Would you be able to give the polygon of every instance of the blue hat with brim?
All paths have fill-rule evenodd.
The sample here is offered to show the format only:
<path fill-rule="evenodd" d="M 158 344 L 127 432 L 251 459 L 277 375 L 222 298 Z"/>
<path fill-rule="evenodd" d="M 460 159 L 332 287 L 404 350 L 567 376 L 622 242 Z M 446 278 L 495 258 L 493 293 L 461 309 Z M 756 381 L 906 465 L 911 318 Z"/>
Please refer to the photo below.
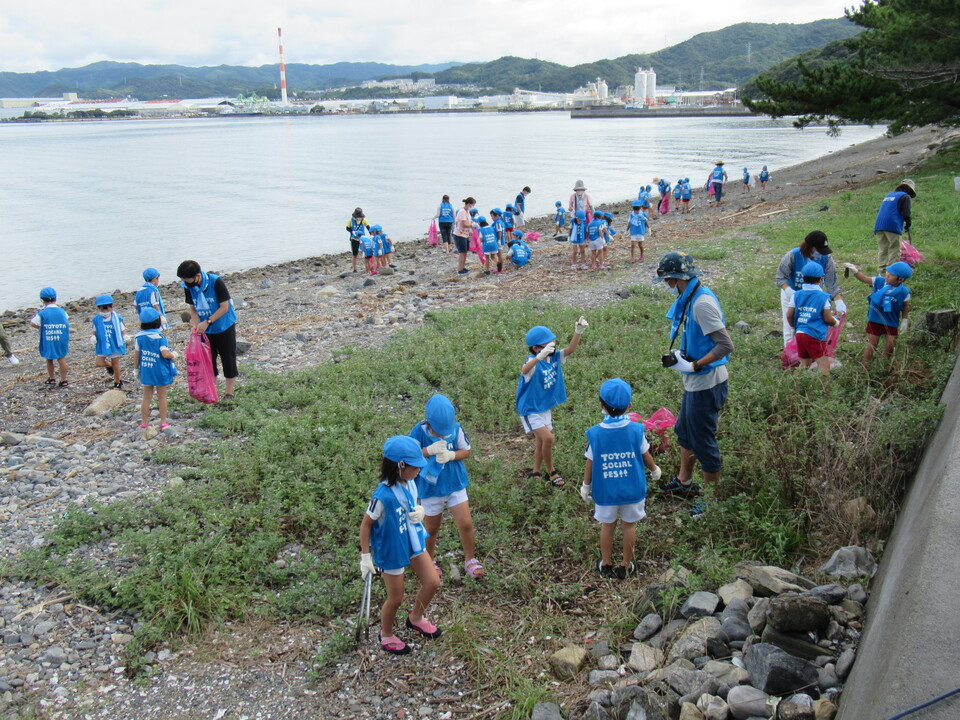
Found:
<path fill-rule="evenodd" d="M 562 203 L 560 201 L 556 201 L 555 205 L 558 207 L 562 206 Z"/>
<path fill-rule="evenodd" d="M 632 398 L 632 390 L 629 384 L 620 378 L 616 378 L 605 381 L 601 386 L 600 391 L 600 399 L 609 407 L 613 409 L 625 409 L 630 405 Z"/>
<path fill-rule="evenodd" d="M 638 200 L 634 200 L 632 203 L 632 207 L 637 208 L 638 208 L 642 207 L 642 203 Z"/>
<path fill-rule="evenodd" d="M 902 279 L 909 279 L 912 275 L 913 271 L 909 264 L 903 261 L 899 261 L 887 267 L 886 271 Z"/>
<path fill-rule="evenodd" d="M 97 296 L 96 295 L 95 304 L 98 306 L 111 305 L 115 304 L 112 295 L 106 294 L 102 294 Z"/>
<path fill-rule="evenodd" d="M 514 230 L 512 234 L 514 235 L 512 236 L 519 238 L 523 238 L 523 232 L 519 230 Z"/>
<path fill-rule="evenodd" d="M 156 278 L 160 276 L 159 272 L 156 268 L 149 267 L 143 271 L 142 277 L 145 281 L 149 281 Z"/>
<path fill-rule="evenodd" d="M 383 450 L 384 457 L 394 462 L 402 462 L 406 464 L 420 468 L 426 467 L 427 459 L 423 456 L 421 446 L 415 439 L 409 436 L 403 436 L 399 435 L 391 437 L 384 443 Z"/>
<path fill-rule="evenodd" d="M 147 307 L 140 311 L 139 316 L 140 322 L 143 324 L 154 322 L 160 318 L 160 314 L 154 307 Z"/>
<path fill-rule="evenodd" d="M 57 291 L 52 287 L 48 286 L 41 289 L 39 296 L 42 299 L 57 299 Z"/>
<path fill-rule="evenodd" d="M 527 333 L 525 337 L 525 341 L 528 346 L 532 347 L 540 345 L 544 345 L 555 339 L 556 335 L 546 326 L 539 325 L 531 328 Z"/>
<path fill-rule="evenodd" d="M 824 268 L 818 263 L 810 261 L 804 265 L 801 271 L 802 277 L 815 277 L 819 278 L 825 276 Z"/>
<path fill-rule="evenodd" d="M 456 411 L 451 401 L 445 396 L 441 394 L 434 394 L 426 403 L 425 413 L 427 422 L 436 433 L 446 436 L 453 432 L 456 424 L 455 419 Z"/>

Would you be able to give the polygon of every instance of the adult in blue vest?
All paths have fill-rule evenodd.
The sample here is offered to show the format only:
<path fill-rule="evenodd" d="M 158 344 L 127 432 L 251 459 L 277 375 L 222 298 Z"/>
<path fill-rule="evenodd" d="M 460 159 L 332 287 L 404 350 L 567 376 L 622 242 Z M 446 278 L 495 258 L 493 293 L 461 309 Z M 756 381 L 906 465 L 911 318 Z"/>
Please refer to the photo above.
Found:
<path fill-rule="evenodd" d="M 353 272 L 357 272 L 357 260 L 362 240 L 366 236 L 369 225 L 361 208 L 357 207 L 354 211 L 345 227 L 349 234 L 352 255 L 351 259 Z"/>
<path fill-rule="evenodd" d="M 714 199 L 719 207 L 722 202 L 722 196 L 725 182 L 728 180 L 728 175 L 723 167 L 724 163 L 722 160 L 717 160 L 715 168 L 711 171 L 710 181 L 713 187 Z"/>
<path fill-rule="evenodd" d="M 728 385 L 727 365 L 733 346 L 718 299 L 700 280 L 692 256 L 681 252 L 669 252 L 661 259 L 657 271 L 657 281 L 664 281 L 679 296 L 666 316 L 671 322 L 671 349 L 675 340 L 680 336 L 680 348 L 663 357 L 664 366 L 682 373 L 683 393 L 675 430 L 680 448 L 680 470 L 670 481 L 660 486 L 660 493 L 691 498 L 699 494 L 700 488 L 692 479 L 695 460 L 700 462 L 704 481 L 717 484 L 722 463 L 716 436 L 718 414 L 726 401 Z M 692 512 L 697 515 L 701 510 L 699 504 Z"/>
<path fill-rule="evenodd" d="M 902 236 L 905 231 L 909 235 L 911 228 L 911 200 L 916 197 L 916 186 L 912 179 L 904 179 L 895 190 L 887 195 L 882 202 L 876 218 L 874 231 L 878 247 L 878 265 L 882 274 L 888 266 L 899 261 L 901 256 Z"/>
<path fill-rule="evenodd" d="M 444 194 L 433 220 L 438 220 L 438 227 L 442 242 L 444 243 L 445 253 L 449 254 L 450 250 L 451 238 L 451 232 L 454 224 L 455 216 L 455 212 L 450 200 L 449 195 Z"/>
<path fill-rule="evenodd" d="M 206 333 L 211 345 L 213 368 L 216 375 L 218 371 L 217 358 L 222 362 L 225 381 L 225 397 L 232 397 L 238 372 L 236 358 L 236 333 L 235 328 L 236 316 L 230 295 L 222 279 L 217 274 L 204 272 L 196 261 L 188 260 L 178 265 L 177 274 L 185 291 L 185 301 L 190 306 L 191 322 L 194 332 Z"/>
<path fill-rule="evenodd" d="M 525 224 L 526 209 L 525 204 L 526 197 L 532 192 L 530 186 L 525 186 L 516 196 L 514 203 L 517 212 L 517 216 L 515 219 L 514 227 L 521 230 Z"/>
<path fill-rule="evenodd" d="M 794 338 L 795 329 L 787 319 L 787 312 L 794 293 L 803 287 L 803 267 L 810 261 L 818 263 L 824 270 L 822 288 L 835 303 L 836 315 L 845 315 L 847 311 L 845 303 L 842 299 L 835 262 L 825 233 L 817 230 L 809 233 L 798 247 L 792 249 L 785 254 L 779 263 L 775 278 L 776 285 L 781 291 L 781 310 L 784 346 Z"/>

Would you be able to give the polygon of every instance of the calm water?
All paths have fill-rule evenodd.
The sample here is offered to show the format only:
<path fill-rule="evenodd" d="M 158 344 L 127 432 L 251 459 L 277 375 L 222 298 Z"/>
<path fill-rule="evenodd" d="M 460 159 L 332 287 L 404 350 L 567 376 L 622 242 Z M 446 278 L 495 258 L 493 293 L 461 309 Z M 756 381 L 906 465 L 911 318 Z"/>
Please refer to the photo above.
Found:
<path fill-rule="evenodd" d="M 39 287 L 52 284 L 65 300 L 139 286 L 142 268 L 155 265 L 169 283 L 181 259 L 197 259 L 204 268 L 225 272 L 348 249 L 345 226 L 354 207 L 362 205 L 371 223 L 380 223 L 397 240 L 422 236 L 444 192 L 456 202 L 469 194 L 478 199 L 481 212 L 509 203 L 524 184 L 532 187 L 527 214 L 550 214 L 557 199 L 565 204 L 576 179 L 583 179 L 594 202 L 613 201 L 631 197 L 654 176 L 705 178 L 716 158 L 723 158 L 733 180 L 745 164 L 754 174 L 766 163 L 775 176 L 779 169 L 880 135 L 883 128 L 847 127 L 840 139 L 829 138 L 821 127 L 796 132 L 787 121 L 752 118 L 630 119 L 570 120 L 566 113 L 215 119 L 0 125 L 0 310 L 35 305 Z"/>

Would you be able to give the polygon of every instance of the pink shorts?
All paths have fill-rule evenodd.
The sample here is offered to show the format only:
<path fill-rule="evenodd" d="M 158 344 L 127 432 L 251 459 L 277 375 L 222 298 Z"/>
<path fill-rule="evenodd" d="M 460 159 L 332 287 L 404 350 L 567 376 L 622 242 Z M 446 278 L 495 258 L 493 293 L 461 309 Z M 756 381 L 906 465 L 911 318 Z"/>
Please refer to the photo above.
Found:
<path fill-rule="evenodd" d="M 798 357 L 802 359 L 810 359 L 815 360 L 827 355 L 827 342 L 824 340 L 819 340 L 802 332 L 798 332 L 796 335 L 798 351 Z"/>

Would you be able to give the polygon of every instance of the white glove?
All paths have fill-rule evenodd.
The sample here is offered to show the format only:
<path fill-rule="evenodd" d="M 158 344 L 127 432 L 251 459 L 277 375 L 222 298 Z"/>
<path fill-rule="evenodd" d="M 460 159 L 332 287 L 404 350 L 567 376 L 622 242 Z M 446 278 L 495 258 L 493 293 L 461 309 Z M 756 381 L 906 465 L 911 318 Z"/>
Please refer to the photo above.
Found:
<path fill-rule="evenodd" d="M 455 451 L 449 450 L 445 447 L 437 453 L 436 452 L 435 458 L 439 464 L 445 464 L 454 460 L 455 460 Z"/>
<path fill-rule="evenodd" d="M 370 553 L 361 553 L 360 566 L 361 577 L 365 580 L 367 576 L 375 573 L 376 569 Z"/>
<path fill-rule="evenodd" d="M 671 366 L 671 369 L 681 372 L 687 372 L 691 373 L 694 372 L 692 362 L 685 359 L 681 356 L 680 351 L 676 349 L 672 351 L 678 362 Z"/>
<path fill-rule="evenodd" d="M 899 333 L 903 334 L 907 332 L 909 326 L 909 322 L 908 318 L 903 318 L 899 326 Z"/>
<path fill-rule="evenodd" d="M 662 473 L 661 467 L 655 465 L 654 469 L 647 472 L 651 481 L 656 482 L 660 480 Z"/>
<path fill-rule="evenodd" d="M 836 299 L 835 302 L 835 310 L 837 315 L 843 315 L 847 314 L 847 307 L 845 303 L 842 299 Z"/>
<path fill-rule="evenodd" d="M 852 263 L 845 263 L 844 265 L 845 269 L 849 270 L 850 272 L 855 274 L 859 272 L 859 267 Z"/>
<path fill-rule="evenodd" d="M 581 487 L 580 492 L 581 497 L 585 503 L 589 504 L 592 500 L 592 484 L 588 484 L 584 483 Z"/>
<path fill-rule="evenodd" d="M 589 324 L 584 316 L 580 316 L 580 317 L 575 324 L 575 328 L 574 333 L 577 335 L 582 335 L 584 331 L 589 325 Z"/>
<path fill-rule="evenodd" d="M 556 345 L 556 341 L 552 341 L 544 346 L 539 352 L 536 356 L 538 360 L 542 360 L 550 355 L 555 351 Z"/>
<path fill-rule="evenodd" d="M 173 350 L 170 350 L 170 356 L 169 360 L 177 360 L 179 356 L 177 352 Z"/>
<path fill-rule="evenodd" d="M 425 513 L 424 508 L 418 504 L 413 507 L 410 512 L 407 513 L 407 517 L 410 523 L 417 524 L 421 523 L 424 517 Z"/>
<path fill-rule="evenodd" d="M 794 297 L 795 291 L 793 287 L 789 286 L 786 288 L 782 288 L 782 293 L 787 303 Z"/>
<path fill-rule="evenodd" d="M 91 345 L 96 346 L 97 342 L 97 340 L 96 335 L 93 335 L 90 337 Z"/>
<path fill-rule="evenodd" d="M 427 456 L 433 456 L 438 455 L 442 451 L 446 451 L 446 442 L 442 440 L 438 440 L 425 448 Z"/>

